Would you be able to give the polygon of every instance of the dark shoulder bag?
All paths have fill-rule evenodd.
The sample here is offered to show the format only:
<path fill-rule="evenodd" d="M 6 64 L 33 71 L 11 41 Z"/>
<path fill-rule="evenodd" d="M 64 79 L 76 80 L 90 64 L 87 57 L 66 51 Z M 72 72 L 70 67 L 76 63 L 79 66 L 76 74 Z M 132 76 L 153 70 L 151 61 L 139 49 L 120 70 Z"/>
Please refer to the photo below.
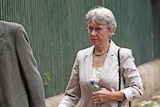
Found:
<path fill-rule="evenodd" d="M 122 48 L 119 48 L 118 51 L 118 60 L 119 70 L 118 68 L 119 76 L 119 92 L 121 89 L 121 73 L 120 60 L 120 49 Z M 121 107 L 121 101 L 118 101 L 118 107 Z M 131 102 L 129 102 L 129 107 L 131 107 Z"/>

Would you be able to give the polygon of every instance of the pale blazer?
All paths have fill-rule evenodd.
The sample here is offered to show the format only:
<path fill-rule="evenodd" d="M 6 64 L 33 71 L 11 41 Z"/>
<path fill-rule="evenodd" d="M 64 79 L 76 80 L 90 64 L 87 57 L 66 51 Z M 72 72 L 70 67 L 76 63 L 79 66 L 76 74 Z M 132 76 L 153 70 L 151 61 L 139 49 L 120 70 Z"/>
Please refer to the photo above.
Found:
<path fill-rule="evenodd" d="M 75 62 L 73 66 L 71 77 L 65 92 L 65 95 L 61 102 L 60 101 L 59 107 L 74 107 L 80 99 L 80 107 L 95 107 L 97 106 L 93 103 L 92 96 L 92 92 L 90 86 L 91 75 L 92 67 L 93 54 L 94 46 L 88 48 L 87 49 L 81 50 L 77 53 L 77 56 Z M 143 92 L 143 90 L 142 81 L 137 68 L 134 62 L 134 58 L 133 58 L 131 50 L 126 48 L 121 48 L 120 53 L 121 64 L 122 72 L 122 78 L 121 91 L 124 92 L 126 99 L 125 101 L 121 103 L 121 107 L 127 107 L 126 102 L 130 101 L 135 98 L 142 96 Z M 118 63 L 117 52 L 119 48 L 119 46 L 115 45 L 113 41 L 111 39 L 110 42 L 110 47 L 106 58 L 104 64 L 101 74 L 100 80 L 99 82 L 99 86 L 106 88 L 111 91 L 118 91 L 118 83 L 119 85 L 118 78 L 118 67 L 119 69 Z M 114 102 L 108 102 L 104 103 L 99 107 L 118 107 L 116 102 L 112 101 Z"/>
<path fill-rule="evenodd" d="M 35 58 L 34 58 L 32 50 L 29 44 L 29 39 L 27 34 L 23 26 L 19 24 L 10 22 L 0 21 L 0 107 L 45 107 L 45 99 L 43 85 L 41 77 L 37 67 L 37 64 Z"/>

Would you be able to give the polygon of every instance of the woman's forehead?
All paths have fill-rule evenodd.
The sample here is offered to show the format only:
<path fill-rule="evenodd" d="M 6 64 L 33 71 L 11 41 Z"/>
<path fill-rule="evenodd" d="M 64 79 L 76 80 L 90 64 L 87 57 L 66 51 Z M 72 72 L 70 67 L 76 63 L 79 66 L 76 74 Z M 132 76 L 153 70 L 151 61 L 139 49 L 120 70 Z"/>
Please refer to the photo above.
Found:
<path fill-rule="evenodd" d="M 99 24 L 94 21 L 89 21 L 88 24 L 88 26 L 96 26 L 101 27 L 102 25 L 102 27 L 106 25 L 104 24 Z"/>

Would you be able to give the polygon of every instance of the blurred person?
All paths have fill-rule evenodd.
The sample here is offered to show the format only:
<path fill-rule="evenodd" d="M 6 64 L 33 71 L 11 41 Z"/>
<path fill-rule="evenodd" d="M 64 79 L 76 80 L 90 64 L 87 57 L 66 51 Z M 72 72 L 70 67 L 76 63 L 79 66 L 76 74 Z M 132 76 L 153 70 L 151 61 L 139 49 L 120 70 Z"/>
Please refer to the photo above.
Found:
<path fill-rule="evenodd" d="M 88 27 L 87 27 L 89 38 L 93 46 L 82 50 L 79 50 L 76 57 L 72 70 L 71 76 L 65 91 L 65 96 L 61 101 L 58 107 L 75 107 L 80 99 L 80 107 L 128 107 L 128 102 L 143 95 L 143 90 L 142 81 L 138 70 L 135 64 L 133 55 L 132 54 L 132 50 L 127 48 L 121 48 L 112 41 L 110 36 L 114 35 L 117 25 L 115 17 L 112 12 L 112 11 L 104 7 L 97 7 L 87 12 L 86 17 Z M 118 69 L 119 71 L 118 54 L 118 49 L 120 49 L 120 53 L 121 77 L 121 90 L 119 90 L 119 74 Z M 92 85 L 94 85 L 96 89 L 93 90 Z"/>
<path fill-rule="evenodd" d="M 36 61 L 33 55 L 33 53 L 29 43 L 29 39 L 27 33 L 22 25 L 13 22 L 1 21 L 0 19 L 0 107 L 45 107 L 45 99 L 43 86 L 42 79 L 38 70 Z"/>

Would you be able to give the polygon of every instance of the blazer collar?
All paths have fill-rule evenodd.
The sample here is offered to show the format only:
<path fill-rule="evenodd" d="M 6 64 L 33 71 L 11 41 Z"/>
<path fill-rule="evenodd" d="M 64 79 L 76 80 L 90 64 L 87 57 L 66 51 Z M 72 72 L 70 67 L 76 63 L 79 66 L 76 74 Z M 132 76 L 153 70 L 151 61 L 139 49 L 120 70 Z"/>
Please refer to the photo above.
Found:
<path fill-rule="evenodd" d="M 105 58 L 104 66 L 102 72 L 104 74 L 108 73 L 105 71 L 109 70 L 110 67 L 114 65 L 112 65 L 114 58 L 114 57 L 118 57 L 114 55 L 116 55 L 116 51 L 118 50 L 118 46 L 111 40 L 110 41 L 110 45 L 109 50 L 107 56 L 106 60 Z M 89 82 L 91 78 L 92 63 L 93 57 L 94 45 L 89 48 L 88 49 L 86 52 L 86 56 L 85 63 L 84 61 L 85 66 L 86 80 Z M 100 85 L 101 83 L 101 78 L 100 80 Z"/>
<path fill-rule="evenodd" d="M 119 47 L 120 46 L 117 46 L 111 39 L 110 41 L 110 45 L 108 53 L 109 56 L 112 55 L 116 54 L 115 53 L 115 51 L 117 51 Z"/>
<path fill-rule="evenodd" d="M 114 55 L 116 50 L 120 47 L 118 46 L 110 39 L 110 45 L 108 53 L 109 57 L 110 55 Z M 85 54 L 88 56 L 93 55 L 94 47 L 94 45 L 89 48 L 87 53 Z"/>
<path fill-rule="evenodd" d="M 117 58 L 117 54 L 116 54 L 118 50 L 119 47 L 111 40 L 110 41 L 110 45 L 108 53 L 106 59 L 104 63 L 104 68 L 106 67 L 105 65 L 113 65 L 111 64 L 115 61 L 113 61 L 116 56 Z M 107 68 L 108 70 L 110 66 L 107 66 L 106 70 Z"/>
<path fill-rule="evenodd" d="M 3 29 L 1 22 L 0 20 L 0 38 L 4 32 Z"/>
<path fill-rule="evenodd" d="M 86 54 L 86 56 L 90 56 L 93 55 L 94 47 L 94 46 L 95 45 L 91 46 L 88 50 Z"/>

